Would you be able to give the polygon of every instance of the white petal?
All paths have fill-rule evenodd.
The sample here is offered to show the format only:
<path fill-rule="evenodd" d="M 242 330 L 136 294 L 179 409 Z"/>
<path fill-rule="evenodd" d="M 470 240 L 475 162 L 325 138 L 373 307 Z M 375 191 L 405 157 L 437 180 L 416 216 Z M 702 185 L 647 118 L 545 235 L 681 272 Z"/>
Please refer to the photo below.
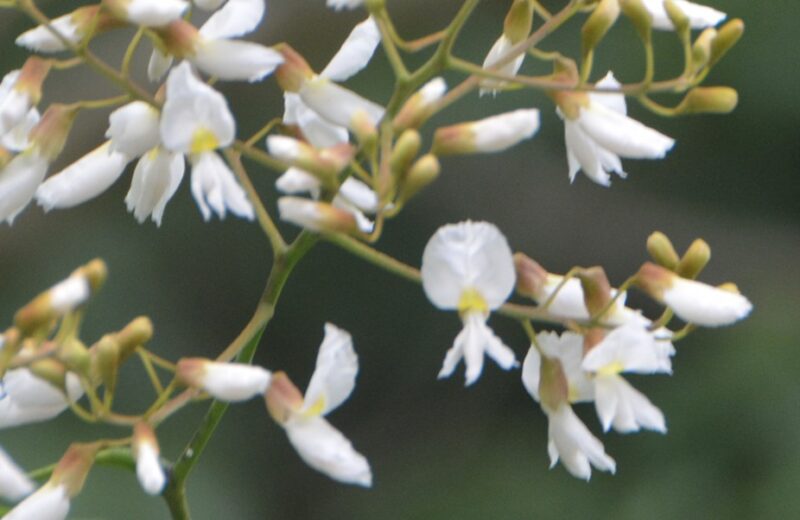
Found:
<path fill-rule="evenodd" d="M 508 52 L 514 45 L 504 33 L 493 45 L 486 57 L 483 63 L 483 68 L 488 69 L 494 67 Z M 497 69 L 496 72 L 513 77 L 520 69 L 526 54 L 523 52 L 517 57 Z M 496 94 L 498 88 L 502 88 L 506 83 L 502 81 L 488 79 L 483 79 L 480 84 L 480 95 L 487 93 Z"/>
<path fill-rule="evenodd" d="M 33 108 L 31 97 L 25 92 L 12 87 L 5 95 L 0 97 L 0 135 L 5 134 L 24 121 L 28 113 Z"/>
<path fill-rule="evenodd" d="M 267 389 L 271 380 L 271 372 L 259 366 L 231 363 L 207 362 L 204 366 L 205 370 L 202 385 L 203 389 L 216 399 L 231 402 L 238 402 L 247 400 L 258 395 L 262 395 Z"/>
<path fill-rule="evenodd" d="M 576 477 L 589 480 L 591 473 L 590 464 L 602 471 L 615 472 L 616 466 L 614 460 L 605 453 L 603 445 L 598 439 L 591 434 L 584 424 L 575 414 L 571 406 L 564 404 L 554 411 L 548 413 L 549 423 L 548 435 L 554 447 L 553 451 L 562 462 L 568 471 Z"/>
<path fill-rule="evenodd" d="M 345 200 L 349 203 L 361 210 L 369 213 L 373 213 L 377 211 L 379 201 L 376 193 L 368 185 L 361 181 L 352 177 L 348 177 L 341 185 L 337 196 Z"/>
<path fill-rule="evenodd" d="M 574 181 L 575 176 L 578 170 L 582 169 L 587 176 L 593 181 L 603 186 L 610 186 L 610 177 L 604 169 L 600 160 L 600 148 L 584 130 L 575 121 L 565 120 L 565 140 L 568 156 L 570 182 Z"/>
<path fill-rule="evenodd" d="M 255 30 L 261 22 L 265 12 L 265 0 L 228 0 L 224 7 L 212 15 L 201 27 L 199 31 L 202 37 L 210 39 L 223 39 L 239 37 Z"/>
<path fill-rule="evenodd" d="M 0 429 L 31 423 L 45 421 L 55 417 L 68 407 L 67 397 L 59 390 L 45 381 L 35 376 L 27 369 L 22 368 L 9 370 L 0 382 Z M 66 378 L 68 395 L 71 401 L 75 401 L 81 397 L 83 393 L 79 380 L 74 374 L 68 373 Z"/>
<path fill-rule="evenodd" d="M 159 144 L 159 111 L 147 103 L 140 101 L 134 101 L 112 112 L 109 117 L 109 127 L 105 136 L 111 140 L 111 150 L 120 152 L 132 158 L 138 157 Z"/>
<path fill-rule="evenodd" d="M 255 217 L 254 211 L 243 188 L 238 184 L 233 173 L 222 159 L 215 152 L 208 152 L 192 157 L 192 168 L 191 189 L 193 196 L 201 211 L 205 220 L 210 220 L 212 209 L 220 219 L 224 218 L 227 210 L 242 218 L 252 221 Z"/>
<path fill-rule="evenodd" d="M 63 51 L 67 49 L 62 40 L 56 37 L 47 27 L 41 25 L 23 33 L 16 39 L 15 43 L 20 46 L 39 52 L 52 53 Z M 70 42 L 76 45 L 80 40 L 82 36 L 78 31 L 78 28 L 71 13 L 52 20 L 50 25 Z"/>
<path fill-rule="evenodd" d="M 489 355 L 501 368 L 508 370 L 518 365 L 513 351 L 502 342 L 485 323 L 486 318 L 479 313 L 469 312 L 463 318 L 463 328 L 456 338 L 452 347 L 447 353 L 444 364 L 439 374 L 440 379 L 449 376 L 453 371 L 459 360 L 463 357 L 466 366 L 465 375 L 465 385 L 469 386 L 477 380 L 482 372 L 484 361 L 484 354 Z"/>
<path fill-rule="evenodd" d="M 642 394 L 635 389 L 621 377 L 616 375 L 598 375 L 595 379 L 596 399 L 595 404 L 597 412 L 603 426 L 604 431 L 608 431 L 612 425 L 619 433 L 635 432 L 643 428 L 666 433 L 665 419 L 662 412 L 656 407 Z"/>
<path fill-rule="evenodd" d="M 433 235 L 427 244 L 423 254 L 421 272 L 424 291 L 433 304 L 442 309 L 457 309 L 464 290 L 469 289 L 476 290 L 486 302 L 489 308 L 493 310 L 503 304 L 513 291 L 516 279 L 511 250 L 504 236 L 492 223 L 467 221 L 462 223 L 443 226 Z"/>
<path fill-rule="evenodd" d="M 327 0 L 327 6 L 332 8 L 336 10 L 339 10 L 344 8 L 349 9 L 353 9 L 360 6 L 364 4 L 364 0 Z"/>
<path fill-rule="evenodd" d="M 354 28 L 342 46 L 320 75 L 334 81 L 342 82 L 348 79 L 366 67 L 381 40 L 381 36 L 377 24 L 371 16 Z"/>
<path fill-rule="evenodd" d="M 347 89 L 321 77 L 304 82 L 299 92 L 303 102 L 329 122 L 342 127 L 350 127 L 354 116 L 359 112 L 364 112 L 374 126 L 383 118 L 384 108 L 372 102 Z"/>
<path fill-rule="evenodd" d="M 296 112 L 296 123 L 300 128 L 306 140 L 313 146 L 319 148 L 325 148 L 348 142 L 348 132 L 346 127 L 333 124 L 324 119 L 312 109 L 305 105 L 299 97 L 297 97 Z"/>
<path fill-rule="evenodd" d="M 91 288 L 89 282 L 86 277 L 79 274 L 75 274 L 70 276 L 66 279 L 52 287 L 49 291 L 51 308 L 58 314 L 64 314 L 73 310 L 87 301 L 91 294 Z"/>
<path fill-rule="evenodd" d="M 0 221 L 4 220 L 11 224 L 15 218 L 29 203 L 33 198 L 36 190 L 44 179 L 48 166 L 47 160 L 33 152 L 25 152 L 17 156 L 0 171 Z"/>
<path fill-rule="evenodd" d="M 624 94 L 618 93 L 606 93 L 590 92 L 589 97 L 592 103 L 597 103 L 623 115 L 627 115 L 627 111 L 626 102 Z M 618 89 L 621 85 L 616 79 L 610 70 L 604 78 L 597 82 L 596 87 L 607 89 Z"/>
<path fill-rule="evenodd" d="M 164 26 L 180 18 L 189 6 L 188 2 L 181 0 L 130 0 L 125 7 L 128 20 L 133 23 L 146 27 L 159 27 Z"/>
<path fill-rule="evenodd" d="M 653 333 L 648 331 L 644 323 L 631 323 L 616 328 L 607 334 L 603 340 L 592 348 L 585 357 L 582 364 L 583 369 L 596 372 L 603 371 L 608 367 L 614 367 L 615 372 L 654 373 L 665 371 L 665 360 L 669 367 L 669 358 L 663 345 L 665 341 L 656 339 Z"/>
<path fill-rule="evenodd" d="M 235 40 L 211 39 L 202 41 L 198 47 L 192 61 L 201 71 L 224 80 L 246 80 L 252 82 L 258 81 L 274 71 L 283 61 L 282 54 L 268 47 L 255 43 Z"/>
<path fill-rule="evenodd" d="M 41 118 L 38 111 L 34 108 L 28 111 L 28 112 L 23 120 L 3 135 L 0 141 L 0 145 L 11 151 L 21 152 L 29 148 L 31 144 L 28 137 L 32 129 L 37 125 Z"/>
<path fill-rule="evenodd" d="M 130 189 L 125 199 L 128 211 L 133 213 L 138 222 L 142 223 L 149 216 L 160 227 L 166 205 L 176 191 L 183 177 L 185 169 L 185 162 L 182 154 L 167 152 L 159 147 L 144 155 L 138 163 L 134 172 Z"/>
<path fill-rule="evenodd" d="M 7 501 L 15 502 L 32 493 L 35 489 L 35 484 L 4 450 L 0 446 L 0 498 Z"/>
<path fill-rule="evenodd" d="M 2 518 L 6 520 L 63 520 L 67 517 L 70 506 L 69 497 L 65 485 L 54 485 L 48 483 L 27 498 Z"/>
<path fill-rule="evenodd" d="M 597 103 L 593 103 L 586 109 L 582 109 L 577 121 L 582 130 L 602 147 L 619 156 L 629 158 L 661 158 L 674 146 L 674 140 L 642 124 L 637 121 Z"/>
<path fill-rule="evenodd" d="M 520 109 L 483 119 L 472 124 L 471 128 L 474 135 L 476 151 L 483 152 L 498 152 L 513 146 L 523 140 L 533 136 L 539 128 L 539 111 L 535 109 Z"/>
<path fill-rule="evenodd" d="M 722 12 L 709 7 L 683 0 L 673 0 L 676 6 L 689 18 L 691 27 L 697 29 L 714 26 L 726 18 L 726 14 Z M 650 12 L 653 22 L 653 28 L 661 30 L 674 30 L 674 27 L 666 12 L 663 4 L 663 0 L 643 0 L 646 9 Z"/>
<path fill-rule="evenodd" d="M 319 415 L 325 415 L 337 407 L 349 397 L 355 386 L 355 379 L 359 369 L 358 358 L 354 350 L 351 335 L 345 331 L 329 323 L 325 323 L 325 336 L 318 353 L 315 368 L 304 397 L 304 411 L 310 410 Z"/>
<path fill-rule="evenodd" d="M 663 300 L 682 320 L 704 326 L 714 327 L 728 325 L 747 316 L 752 309 L 752 305 L 748 299 L 740 294 L 721 289 L 696 281 L 675 277 L 672 287 L 664 291 Z"/>
<path fill-rule="evenodd" d="M 124 153 L 110 152 L 108 141 L 60 172 L 47 179 L 36 191 L 37 203 L 47 211 L 74 207 L 98 196 L 108 189 L 119 177 L 130 160 Z"/>
<path fill-rule="evenodd" d="M 372 483 L 372 475 L 369 464 L 363 455 L 355 451 L 350 441 L 322 417 L 316 416 L 311 418 L 297 417 L 288 421 L 284 426 L 290 441 L 300 456 L 308 465 L 335 480 L 345 483 L 369 487 Z"/>
<path fill-rule="evenodd" d="M 136 473 L 141 486 L 146 493 L 150 495 L 159 495 L 162 491 L 166 483 L 166 476 L 159 460 L 159 454 L 150 443 L 145 442 L 138 446 L 136 458 Z"/>
<path fill-rule="evenodd" d="M 568 388 L 568 402 L 580 402 L 593 400 L 594 394 L 594 387 L 589 375 L 581 366 L 583 355 L 583 336 L 569 331 L 566 331 L 559 336 L 556 332 L 542 332 L 537 335 L 537 343 L 547 357 L 559 360 L 567 380 Z M 536 378 L 538 387 L 538 374 Z"/>
<path fill-rule="evenodd" d="M 189 63 L 184 62 L 172 70 L 167 80 L 166 102 L 163 107 L 160 128 L 160 135 L 163 145 L 169 150 L 186 154 L 193 153 L 193 141 L 199 132 L 209 132 L 215 136 L 219 147 L 229 146 L 235 138 L 235 122 L 224 96 L 198 79 L 192 71 Z"/>
<path fill-rule="evenodd" d="M 531 345 L 523 363 L 521 374 L 523 385 L 532 398 L 538 402 L 540 401 L 539 390 L 540 376 L 541 360 L 541 356 L 535 346 Z"/>
<path fill-rule="evenodd" d="M 313 175 L 299 168 L 291 167 L 277 179 L 275 184 L 277 189 L 283 193 L 294 195 L 294 194 L 309 193 L 316 198 L 319 192 L 320 186 L 320 181 Z"/>
<path fill-rule="evenodd" d="M 163 54 L 159 49 L 154 48 L 149 59 L 147 71 L 148 77 L 152 82 L 160 81 L 167 72 L 171 66 L 174 58 L 168 54 Z"/>

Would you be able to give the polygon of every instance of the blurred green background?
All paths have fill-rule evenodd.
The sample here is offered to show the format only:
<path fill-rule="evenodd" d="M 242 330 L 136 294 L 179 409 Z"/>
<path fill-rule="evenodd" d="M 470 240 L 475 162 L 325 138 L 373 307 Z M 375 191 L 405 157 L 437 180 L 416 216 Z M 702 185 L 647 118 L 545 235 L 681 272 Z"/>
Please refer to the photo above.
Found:
<path fill-rule="evenodd" d="M 441 225 L 470 218 L 495 222 L 516 250 L 522 250 L 556 273 L 575 265 L 603 265 L 617 284 L 646 260 L 644 242 L 651 231 L 664 230 L 683 249 L 698 235 L 710 242 L 715 257 L 702 278 L 711 284 L 734 280 L 756 306 L 751 318 L 731 328 L 700 331 L 679 344 L 673 375 L 629 379 L 666 413 L 669 434 L 603 435 L 606 449 L 619 463 L 616 476 L 596 472 L 589 484 L 572 478 L 561 466 L 547 470 L 546 418 L 522 388 L 518 371 L 506 374 L 488 362 L 479 383 L 464 390 L 462 370 L 446 381 L 436 381 L 437 370 L 460 327 L 457 315 L 433 309 L 417 286 L 394 278 L 326 244 L 319 245 L 295 271 L 256 358 L 259 365 L 287 370 L 302 388 L 311 373 L 325 320 L 351 331 L 362 364 L 355 395 L 330 418 L 370 460 L 376 479 L 370 491 L 339 485 L 305 467 L 258 400 L 232 407 L 188 484 L 195 519 L 258 519 L 787 518 L 800 516 L 800 354 L 800 280 L 796 265 L 800 252 L 800 71 L 796 28 L 800 7 L 797 1 L 716 0 L 714 6 L 746 21 L 747 35 L 710 76 L 706 84 L 733 85 L 740 92 L 740 106 L 731 116 L 662 120 L 631 104 L 632 115 L 678 140 L 666 161 L 624 161 L 629 177 L 604 190 L 582 176 L 568 184 L 562 125 L 545 96 L 525 91 L 464 100 L 433 122 L 439 124 L 481 117 L 522 105 L 542 108 L 542 128 L 537 137 L 505 154 L 445 160 L 442 178 L 389 224 L 378 247 L 416 266 L 428 237 Z M 137 225 L 122 203 L 129 183 L 124 179 L 105 195 L 77 209 L 46 215 L 32 206 L 10 227 L 0 227 L 0 314 L 7 325 L 17 307 L 91 257 L 104 257 L 112 273 L 104 290 L 91 305 L 84 336 L 88 342 L 144 313 L 157 325 L 151 348 L 169 358 L 216 354 L 247 322 L 270 267 L 267 246 L 256 225 L 231 218 L 204 224 L 189 194 L 188 177 L 167 209 L 163 226 Z M 320 70 L 364 12 L 333 13 L 321 1 L 270 1 L 267 19 L 255 39 L 270 44 L 288 40 Z M 131 473 L 97 466 L 74 505 L 72 517 L 120 519 L 168 518 L 162 500 L 145 496 Z M 0 443 L 27 468 L 54 462 L 71 441 L 125 433 L 87 425 L 66 414 L 53 422 L 0 432 Z M 265 120 L 281 113 L 283 101 L 273 80 L 260 84 L 219 84 L 239 117 L 240 136 L 247 136 Z M 597 75 L 612 67 L 622 81 L 638 80 L 643 56 L 629 23 L 622 20 L 599 49 Z M 459 1 L 388 1 L 403 34 L 418 36 L 437 29 L 458 9 Z M 484 1 L 456 49 L 460 55 L 480 62 L 500 31 L 509 1 Z M 83 69 L 53 74 L 47 84 L 47 101 L 105 96 L 115 91 Z M 79 157 L 103 139 L 107 112 L 81 115 L 60 166 Z M 158 431 L 164 456 L 175 457 L 202 416 L 203 405 L 181 413 Z M 10 43 L 30 22 L 9 11 L 0 11 L 1 71 L 20 66 L 26 54 Z M 120 408 L 141 411 L 153 394 L 134 362 L 125 372 Z M 380 52 L 370 71 L 352 80 L 353 88 L 385 103 L 388 66 Z M 665 77 L 680 67 L 680 51 L 672 34 L 657 33 L 658 73 Z M 528 347 L 518 325 L 496 317 L 491 324 L 522 360 Z M 251 176 L 272 210 L 275 202 L 274 173 L 251 167 Z M 578 23 L 573 23 L 543 47 L 576 52 Z M 98 52 L 118 60 L 128 33 L 98 39 Z M 62 14 L 72 2 L 40 2 L 50 15 Z M 578 410 L 595 434 L 600 430 L 591 406 Z M 148 55 L 143 48 L 135 64 L 142 72 Z"/>

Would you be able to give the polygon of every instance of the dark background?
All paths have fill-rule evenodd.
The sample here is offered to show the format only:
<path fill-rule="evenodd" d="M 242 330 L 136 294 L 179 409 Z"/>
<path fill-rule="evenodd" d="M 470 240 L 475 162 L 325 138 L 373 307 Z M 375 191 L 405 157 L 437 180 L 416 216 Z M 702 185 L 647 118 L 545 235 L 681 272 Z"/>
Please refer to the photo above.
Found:
<path fill-rule="evenodd" d="M 442 178 L 389 224 L 378 247 L 416 266 L 428 237 L 441 225 L 469 218 L 497 223 L 516 250 L 522 250 L 556 273 L 575 265 L 603 265 L 617 284 L 646 260 L 644 242 L 651 231 L 664 230 L 682 250 L 698 235 L 711 243 L 714 259 L 702 277 L 711 284 L 734 281 L 756 306 L 751 318 L 731 328 L 700 331 L 678 345 L 674 376 L 630 377 L 630 381 L 666 413 L 669 434 L 603 435 L 606 450 L 618 461 L 617 476 L 595 473 L 590 484 L 572 478 L 561 466 L 547 471 L 546 418 L 522 388 L 518 372 L 505 373 L 489 362 L 478 384 L 464 390 L 462 368 L 451 380 L 435 380 L 441 362 L 460 326 L 456 315 L 433 309 L 418 286 L 399 280 L 326 244 L 319 245 L 295 271 L 256 358 L 259 365 L 287 370 L 302 388 L 311 373 L 325 320 L 351 331 L 362 364 L 355 395 L 330 418 L 370 460 L 376 479 L 371 491 L 336 484 L 305 467 L 258 400 L 232 407 L 188 484 L 195 518 L 279 519 L 596 518 L 787 518 L 800 513 L 800 399 L 798 341 L 800 217 L 800 112 L 796 1 L 716 0 L 714 6 L 746 21 L 746 36 L 710 76 L 706 84 L 733 85 L 740 93 L 740 107 L 731 115 L 660 120 L 631 102 L 630 114 L 678 140 L 666 161 L 624 161 L 629 177 L 604 190 L 581 175 L 569 185 L 561 124 L 544 95 L 524 91 L 462 101 L 433 124 L 478 118 L 523 105 L 542 109 L 542 128 L 536 138 L 504 154 L 444 160 Z M 0 314 L 7 325 L 17 307 L 92 257 L 106 258 L 112 276 L 90 308 L 84 336 L 88 343 L 140 314 L 151 316 L 157 327 L 152 349 L 171 359 L 187 355 L 213 356 L 233 338 L 250 317 L 270 266 L 267 245 L 257 226 L 234 218 L 204 224 L 188 190 L 188 176 L 166 211 L 163 226 L 139 225 L 124 209 L 128 175 L 107 194 L 77 209 L 44 215 L 37 207 L 26 210 L 12 227 L 0 227 Z M 288 40 L 320 70 L 364 11 L 337 13 L 324 9 L 322 0 L 295 2 L 271 0 L 266 21 L 254 39 L 270 44 Z M 145 496 L 131 473 L 97 466 L 73 507 L 74 518 L 142 519 L 168 517 L 162 500 Z M 0 432 L 0 443 L 27 468 L 55 461 L 71 441 L 125 434 L 118 430 L 89 426 L 66 414 L 54 422 Z M 240 119 L 239 136 L 246 136 L 282 110 L 282 98 L 272 79 L 262 84 L 219 84 Z M 637 81 L 643 57 L 630 24 L 622 20 L 599 49 L 597 76 L 611 66 L 622 81 Z M 468 25 L 456 51 L 479 63 L 498 35 L 509 1 L 486 1 Z M 419 36 L 441 27 L 461 2 L 388 1 L 404 35 Z M 47 83 L 47 101 L 113 95 L 112 87 L 84 69 L 53 74 Z M 99 144 L 107 125 L 107 112 L 82 115 L 57 169 Z M 202 416 L 204 405 L 178 414 L 158 432 L 165 457 L 175 457 Z M 30 22 L 8 11 L 0 11 L 1 71 L 20 66 L 26 54 L 10 43 Z M 134 362 L 126 371 L 119 407 L 135 413 L 152 400 L 152 391 Z M 383 103 L 389 86 L 386 61 L 380 51 L 370 70 L 352 80 L 352 87 Z M 680 50 L 671 33 L 657 33 L 660 78 L 680 69 Z M 517 325 L 496 317 L 490 323 L 522 360 L 528 345 Z M 274 173 L 251 167 L 251 178 L 274 210 Z M 578 23 L 573 23 L 543 47 L 576 52 Z M 129 34 L 98 38 L 98 53 L 118 60 Z M 600 430 L 591 406 L 578 411 L 595 434 Z M 41 3 L 52 16 L 66 11 L 66 2 Z M 148 52 L 141 50 L 135 65 L 143 71 Z M 537 70 L 529 59 L 525 71 Z"/>

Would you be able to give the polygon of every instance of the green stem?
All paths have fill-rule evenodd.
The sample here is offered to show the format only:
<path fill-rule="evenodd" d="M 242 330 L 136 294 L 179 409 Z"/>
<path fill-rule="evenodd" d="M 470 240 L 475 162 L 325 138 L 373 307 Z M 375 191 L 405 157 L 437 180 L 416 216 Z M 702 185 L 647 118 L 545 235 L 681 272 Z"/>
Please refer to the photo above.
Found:
<path fill-rule="evenodd" d="M 236 340 L 217 359 L 225 360 L 235 356 L 238 362 L 251 363 L 262 335 L 273 315 L 275 306 L 292 270 L 317 241 L 317 235 L 303 231 L 284 254 L 278 256 L 272 267 L 266 286 L 256 311 L 248 324 Z M 173 466 L 170 481 L 163 494 L 173 519 L 180 520 L 191 519 L 186 494 L 186 480 L 202 454 L 227 410 L 229 403 L 213 401 L 203 421 L 199 426 L 188 444 Z"/>

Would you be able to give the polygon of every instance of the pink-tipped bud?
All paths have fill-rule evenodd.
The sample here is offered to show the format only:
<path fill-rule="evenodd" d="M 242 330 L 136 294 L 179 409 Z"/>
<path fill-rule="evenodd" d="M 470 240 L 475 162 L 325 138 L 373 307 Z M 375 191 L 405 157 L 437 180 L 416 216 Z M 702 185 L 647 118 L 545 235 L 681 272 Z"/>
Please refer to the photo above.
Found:
<path fill-rule="evenodd" d="M 164 50 L 169 54 L 179 58 L 189 58 L 194 56 L 201 38 L 199 32 L 196 27 L 189 22 L 181 19 L 172 22 L 164 27 L 160 28 L 156 31 L 161 40 Z"/>
<path fill-rule="evenodd" d="M 538 263 L 523 253 L 517 252 L 513 256 L 516 273 L 516 289 L 517 293 L 525 297 L 533 299 L 538 299 L 547 281 L 548 272 Z"/>
<path fill-rule="evenodd" d="M 287 92 L 298 92 L 304 83 L 315 75 L 305 58 L 287 44 L 283 43 L 272 47 L 283 56 L 283 63 L 275 72 L 275 76 L 281 89 Z"/>
<path fill-rule="evenodd" d="M 278 199 L 278 207 L 281 219 L 307 229 L 318 232 L 358 233 L 360 229 L 355 214 L 327 203 L 315 201 L 298 197 L 285 196 Z"/>
<path fill-rule="evenodd" d="M 275 135 L 268 137 L 266 143 L 270 154 L 283 161 L 312 174 L 324 183 L 330 185 L 335 182 L 337 176 L 351 161 L 355 152 L 354 148 L 349 143 L 343 143 L 329 148 L 319 149 L 313 147 L 305 142 L 286 136 Z"/>
<path fill-rule="evenodd" d="M 607 308 L 611 302 L 611 286 L 603 267 L 596 266 L 577 271 L 576 276 L 581 282 L 584 298 L 584 302 L 591 316 L 598 316 L 600 312 Z"/>
<path fill-rule="evenodd" d="M 411 128 L 419 128 L 431 115 L 436 102 L 442 98 L 446 91 L 447 87 L 443 78 L 437 77 L 427 83 L 417 92 L 407 100 L 394 119 L 393 124 L 397 131 L 402 131 Z"/>
<path fill-rule="evenodd" d="M 535 109 L 519 109 L 514 111 L 479 120 L 437 129 L 434 136 L 433 153 L 440 155 L 499 152 L 511 147 L 523 140 L 532 137 L 539 128 L 539 111 Z"/>
<path fill-rule="evenodd" d="M 50 162 L 54 161 L 62 151 L 70 132 L 78 111 L 77 107 L 58 104 L 52 104 L 45 112 L 38 124 L 33 128 L 29 135 L 29 140 L 40 155 Z"/>
<path fill-rule="evenodd" d="M 299 389 L 293 383 L 285 372 L 277 372 L 273 376 L 271 385 L 265 395 L 265 401 L 268 411 L 273 419 L 278 423 L 283 425 L 290 419 L 292 415 L 300 411 L 303 407 L 304 403 L 303 396 Z"/>
<path fill-rule="evenodd" d="M 68 496 L 73 497 L 80 493 L 90 470 L 95 460 L 96 455 L 100 448 L 100 444 L 96 443 L 74 443 L 68 449 L 56 466 L 47 485 L 64 486 Z"/>
<path fill-rule="evenodd" d="M 150 425 L 144 422 L 139 422 L 134 428 L 134 432 L 132 446 L 136 464 L 137 477 L 143 490 L 148 494 L 153 495 L 157 495 L 161 493 L 166 483 L 166 476 L 159 459 L 160 450 L 154 430 Z"/>
<path fill-rule="evenodd" d="M 258 366 L 233 363 L 214 362 L 203 358 L 185 358 L 178 361 L 176 377 L 184 384 L 194 388 L 201 389 L 217 399 L 229 402 L 240 402 L 264 393 L 270 385 L 272 375 L 270 371 Z"/>

